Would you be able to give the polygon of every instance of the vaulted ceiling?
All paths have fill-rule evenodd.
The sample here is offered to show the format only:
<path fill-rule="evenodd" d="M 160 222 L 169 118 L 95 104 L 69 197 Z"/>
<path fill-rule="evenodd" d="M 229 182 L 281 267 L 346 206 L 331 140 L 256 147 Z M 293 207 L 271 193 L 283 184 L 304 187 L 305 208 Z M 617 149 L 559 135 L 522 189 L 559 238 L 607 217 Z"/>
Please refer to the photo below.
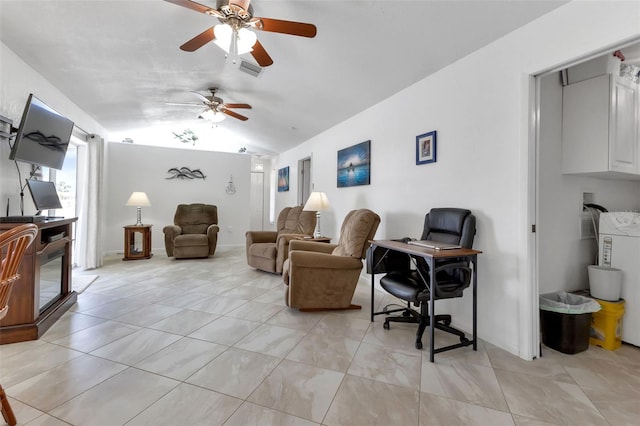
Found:
<path fill-rule="evenodd" d="M 254 16 L 312 23 L 317 26 L 317 37 L 309 38 L 257 31 L 258 39 L 274 60 L 274 64 L 264 68 L 258 77 L 239 71 L 241 59 L 256 64 L 251 55 L 243 55 L 235 64 L 212 42 L 191 53 L 180 50 L 180 45 L 218 22 L 216 18 L 161 0 L 0 0 L 0 39 L 9 48 L 103 126 L 114 140 L 141 134 L 140 129 L 166 129 L 166 133 L 212 126 L 196 116 L 202 109 L 165 104 L 199 102 L 191 90 L 207 96 L 209 87 L 220 87 L 217 95 L 227 103 L 249 103 L 253 109 L 237 111 L 250 118 L 244 122 L 229 117 L 218 126 L 225 131 L 224 138 L 258 153 L 276 153 L 284 151 L 318 134 L 565 3 L 559 0 L 492 0 L 336 1 L 254 0 Z M 215 8 L 215 0 L 200 0 L 202 4 Z"/>

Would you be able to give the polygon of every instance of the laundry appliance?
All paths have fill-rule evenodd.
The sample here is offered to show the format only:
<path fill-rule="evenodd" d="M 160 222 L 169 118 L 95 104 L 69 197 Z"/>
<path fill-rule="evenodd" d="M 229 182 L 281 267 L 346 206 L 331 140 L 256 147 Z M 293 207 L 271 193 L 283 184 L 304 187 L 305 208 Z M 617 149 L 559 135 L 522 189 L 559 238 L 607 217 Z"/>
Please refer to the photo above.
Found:
<path fill-rule="evenodd" d="M 599 265 L 622 270 L 621 296 L 625 301 L 625 310 L 622 322 L 622 341 L 640 346 L 640 212 L 609 212 L 600 214 L 599 229 Z"/>

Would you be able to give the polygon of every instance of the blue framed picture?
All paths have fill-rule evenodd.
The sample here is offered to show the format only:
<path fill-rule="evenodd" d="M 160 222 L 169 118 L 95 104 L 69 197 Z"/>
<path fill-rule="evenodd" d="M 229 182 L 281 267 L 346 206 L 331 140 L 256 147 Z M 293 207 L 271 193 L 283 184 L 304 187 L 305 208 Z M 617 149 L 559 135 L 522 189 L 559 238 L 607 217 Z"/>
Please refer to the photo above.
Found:
<path fill-rule="evenodd" d="M 288 166 L 278 170 L 278 192 L 282 192 L 289 191 L 289 166 Z"/>
<path fill-rule="evenodd" d="M 437 142 L 437 132 L 436 130 L 417 136 L 416 137 L 416 165 L 436 162 Z"/>
<path fill-rule="evenodd" d="M 361 185 L 370 185 L 370 140 L 369 140 L 338 151 L 337 156 L 337 187 L 347 187 Z"/>

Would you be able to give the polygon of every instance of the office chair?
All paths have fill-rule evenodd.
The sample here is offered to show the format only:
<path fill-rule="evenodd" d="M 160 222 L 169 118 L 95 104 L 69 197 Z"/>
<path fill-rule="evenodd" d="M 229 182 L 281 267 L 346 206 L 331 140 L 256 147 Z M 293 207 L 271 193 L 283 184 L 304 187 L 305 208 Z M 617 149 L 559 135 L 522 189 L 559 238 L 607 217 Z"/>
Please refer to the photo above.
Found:
<path fill-rule="evenodd" d="M 418 323 L 415 345 L 417 349 L 422 349 L 422 336 L 426 327 L 430 325 L 429 310 L 430 290 L 428 286 L 431 273 L 425 260 L 418 256 L 407 256 L 404 265 L 398 263 L 397 255 L 391 269 L 388 263 L 382 266 L 386 271 L 377 270 L 376 272 L 387 272 L 380 282 L 382 288 L 394 296 L 407 302 L 407 308 L 385 310 L 386 313 L 402 312 L 401 316 L 388 316 L 382 326 L 388 331 L 391 322 Z M 454 208 L 435 208 L 426 214 L 421 239 L 459 245 L 465 248 L 472 248 L 475 231 L 475 217 L 469 210 Z M 448 259 L 436 262 L 435 267 L 436 294 L 434 300 L 462 297 L 464 291 L 471 283 L 472 273 L 468 259 Z M 463 332 L 450 326 L 451 322 L 451 315 L 436 315 L 434 327 L 458 336 L 461 342 L 469 341 Z M 411 304 L 420 308 L 419 312 L 411 308 Z M 410 267 L 411 261 L 415 266 L 415 270 Z"/>

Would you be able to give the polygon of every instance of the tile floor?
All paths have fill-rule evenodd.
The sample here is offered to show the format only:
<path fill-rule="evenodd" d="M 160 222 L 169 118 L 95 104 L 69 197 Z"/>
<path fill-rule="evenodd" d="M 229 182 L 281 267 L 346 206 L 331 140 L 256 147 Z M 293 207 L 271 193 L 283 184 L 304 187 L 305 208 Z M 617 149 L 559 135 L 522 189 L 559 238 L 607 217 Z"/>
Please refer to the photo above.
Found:
<path fill-rule="evenodd" d="M 175 261 L 158 252 L 151 260 L 123 262 L 120 256 L 107 257 L 104 268 L 86 272 L 100 275 L 78 298 L 78 303 L 39 340 L 0 346 L 0 376 L 20 423 L 26 425 L 345 425 L 628 425 L 640 423 L 640 349 L 626 345 L 613 352 L 594 347 L 574 356 L 545 349 L 543 358 L 530 363 L 482 341 L 477 352 L 464 348 L 436 355 L 436 363 L 428 363 L 428 352 L 413 348 L 415 326 L 395 323 L 389 331 L 382 330 L 382 321 L 369 322 L 370 289 L 365 279 L 358 288 L 354 301 L 365 306 L 362 311 L 303 313 L 284 307 L 281 277 L 247 268 L 242 248 L 221 248 L 212 259 Z M 446 343 L 450 336 L 438 332 L 436 341 Z M 380 305 L 390 302 L 389 296 L 379 295 Z"/>

